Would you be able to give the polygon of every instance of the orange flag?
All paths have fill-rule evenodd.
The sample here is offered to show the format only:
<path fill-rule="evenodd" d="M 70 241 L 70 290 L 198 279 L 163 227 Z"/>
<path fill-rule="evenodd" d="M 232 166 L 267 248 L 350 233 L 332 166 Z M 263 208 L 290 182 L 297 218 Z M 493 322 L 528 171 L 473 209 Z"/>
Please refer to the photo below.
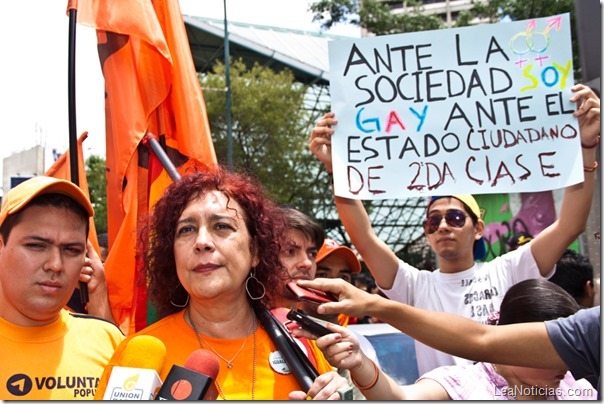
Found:
<path fill-rule="evenodd" d="M 69 149 L 66 152 L 62 154 L 44 174 L 46 176 L 62 179 L 71 180 L 69 153 Z M 84 140 L 88 137 L 88 132 L 83 132 L 77 140 L 78 166 L 79 187 L 88 196 L 88 200 L 90 197 L 85 168 L 82 145 Z M 99 256 L 100 252 L 94 220 L 91 216 L 90 221 L 89 239 Z"/>
<path fill-rule="evenodd" d="M 156 135 L 171 160 L 182 174 L 191 163 L 209 166 L 217 163 L 203 97 L 194 67 L 183 20 L 177 0 L 89 0 L 79 2 L 78 22 L 96 28 L 100 61 L 105 81 L 106 103 L 106 120 L 107 180 L 109 253 L 105 266 L 111 308 L 115 320 L 125 334 L 139 330 L 148 324 L 146 281 L 139 270 L 140 264 L 135 261 L 135 250 L 138 232 L 137 225 L 148 213 L 165 188 L 171 181 L 159 162 L 142 141 L 147 132 Z"/>

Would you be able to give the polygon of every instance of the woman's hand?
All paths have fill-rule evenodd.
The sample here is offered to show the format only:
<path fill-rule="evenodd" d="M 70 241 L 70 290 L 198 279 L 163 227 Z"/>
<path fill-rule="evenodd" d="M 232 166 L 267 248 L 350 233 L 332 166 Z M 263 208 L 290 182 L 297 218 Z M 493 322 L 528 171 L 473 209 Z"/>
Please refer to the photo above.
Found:
<path fill-rule="evenodd" d="M 300 328 L 292 330 L 291 334 L 297 338 L 303 337 L 309 339 L 316 339 L 316 345 L 323 353 L 330 365 L 336 368 L 347 369 L 353 369 L 361 364 L 363 359 L 358 338 L 352 333 L 344 327 L 331 323 L 327 323 L 326 326 L 332 333 L 319 338 L 313 334 Z"/>
<path fill-rule="evenodd" d="M 307 393 L 300 391 L 294 391 L 289 394 L 290 400 L 305 400 L 309 397 L 315 400 L 341 400 L 341 394 L 339 391 L 349 390 L 350 386 L 345 378 L 341 376 L 335 371 L 331 371 L 320 375 L 317 377 Z"/>
<path fill-rule="evenodd" d="M 593 145 L 597 143 L 597 137 L 600 133 L 600 99 L 594 92 L 592 89 L 582 84 L 577 84 L 570 89 L 574 92 L 569 101 L 577 103 L 577 110 L 572 114 L 578 118 L 580 131 L 581 140 L 583 145 Z"/>
<path fill-rule="evenodd" d="M 324 165 L 328 173 L 332 173 L 333 167 L 332 167 L 331 144 L 331 137 L 334 132 L 331 126 L 337 124 L 337 121 L 333 112 L 327 112 L 322 118 L 318 120 L 316 125 L 312 130 L 309 141 L 309 149 Z"/>

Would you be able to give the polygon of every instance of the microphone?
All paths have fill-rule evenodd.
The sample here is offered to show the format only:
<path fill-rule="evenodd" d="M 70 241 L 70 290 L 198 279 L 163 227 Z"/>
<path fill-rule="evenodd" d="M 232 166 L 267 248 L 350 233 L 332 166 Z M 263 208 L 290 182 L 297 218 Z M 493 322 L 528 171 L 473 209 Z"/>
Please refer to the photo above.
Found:
<path fill-rule="evenodd" d="M 205 349 L 198 349 L 190 354 L 183 366 L 173 365 L 155 399 L 156 400 L 215 400 L 218 395 L 214 383 L 220 368 L 219 360 L 215 354 Z"/>
<path fill-rule="evenodd" d="M 302 351 L 298 345 L 282 323 L 261 303 L 255 303 L 254 308 L 255 312 L 260 322 L 280 352 L 296 380 L 300 385 L 303 391 L 307 393 L 310 389 L 315 379 L 320 375 L 308 358 Z"/>
<path fill-rule="evenodd" d="M 101 378 L 95 394 L 95 400 L 151 400 L 161 385 L 161 380 L 158 375 L 162 371 L 166 357 L 166 348 L 162 341 L 155 337 L 147 335 L 138 335 L 130 339 L 113 365 L 108 365 L 105 369 Z"/>

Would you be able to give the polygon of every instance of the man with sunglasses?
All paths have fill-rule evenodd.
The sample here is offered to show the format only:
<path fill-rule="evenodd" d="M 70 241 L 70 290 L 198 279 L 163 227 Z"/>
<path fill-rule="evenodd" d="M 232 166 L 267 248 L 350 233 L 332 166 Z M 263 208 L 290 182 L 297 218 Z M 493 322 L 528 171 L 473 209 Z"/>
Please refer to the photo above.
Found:
<path fill-rule="evenodd" d="M 425 235 L 438 260 L 440 268 L 433 272 L 420 270 L 400 260 L 372 230 L 371 223 L 361 201 L 335 196 L 335 203 L 341 220 L 354 245 L 373 275 L 379 288 L 391 299 L 423 309 L 455 313 L 485 324 L 491 313 L 498 311 L 502 298 L 509 287 L 526 279 L 551 276 L 558 260 L 567 247 L 584 231 L 593 196 L 597 147 L 600 137 L 600 100 L 590 88 L 583 85 L 577 85 L 571 88 L 574 93 L 569 100 L 577 103 L 577 111 L 573 114 L 578 118 L 582 145 L 585 181 L 566 188 L 558 219 L 526 245 L 488 262 L 475 262 L 485 258 L 486 250 L 483 238 L 485 227 L 478 204 L 471 195 L 434 196 L 430 199 L 424 224 Z M 331 111 L 318 121 L 310 136 L 309 148 L 324 165 L 328 172 L 332 172 L 331 140 L 337 120 Z M 466 360 L 451 356 L 416 342 L 416 348 L 420 375 L 439 366 L 468 363 Z"/>

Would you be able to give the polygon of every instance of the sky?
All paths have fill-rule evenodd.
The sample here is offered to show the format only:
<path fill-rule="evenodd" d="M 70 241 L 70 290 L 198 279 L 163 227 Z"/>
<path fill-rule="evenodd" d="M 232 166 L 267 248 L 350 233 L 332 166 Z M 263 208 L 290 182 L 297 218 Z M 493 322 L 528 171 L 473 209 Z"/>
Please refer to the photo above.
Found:
<path fill-rule="evenodd" d="M 53 149 L 62 154 L 68 147 L 68 103 L 67 80 L 69 19 L 66 14 L 67 0 L 21 0 L 0 2 L 0 51 L 3 56 L 0 62 L 0 95 L 2 102 L 0 113 L 2 132 L 0 136 L 0 159 L 41 144 L 46 147 L 45 168 L 49 167 L 53 160 Z M 85 157 L 92 154 L 105 156 L 103 82 L 96 46 L 96 36 L 93 29 L 77 24 L 76 39 L 76 118 L 78 134 L 88 130 L 89 134 L 84 144 Z M 243 22 L 312 31 L 319 31 L 319 23 L 312 23 L 312 14 L 306 10 L 312 1 L 304 0 L 226 0 L 229 21 Z M 224 19 L 224 0 L 180 0 L 182 14 Z M 359 29 L 355 27 L 341 26 L 328 31 L 333 34 L 359 36 Z"/>

